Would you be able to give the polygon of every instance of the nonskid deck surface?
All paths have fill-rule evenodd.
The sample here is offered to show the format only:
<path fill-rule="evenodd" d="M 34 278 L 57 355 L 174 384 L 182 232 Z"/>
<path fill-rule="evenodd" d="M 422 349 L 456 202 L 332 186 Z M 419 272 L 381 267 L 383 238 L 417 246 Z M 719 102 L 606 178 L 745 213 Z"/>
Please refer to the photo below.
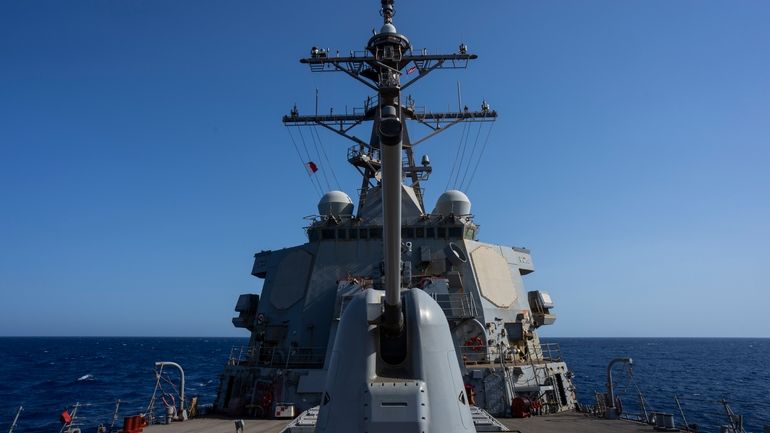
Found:
<path fill-rule="evenodd" d="M 226 418 L 198 418 L 189 421 L 172 423 L 168 425 L 153 425 L 145 428 L 143 432 L 150 433 L 233 433 L 235 430 L 234 420 Z M 244 419 L 245 424 L 244 433 L 278 433 L 285 427 L 288 422 L 287 420 L 280 420 Z"/>
<path fill-rule="evenodd" d="M 524 419 L 508 418 L 498 418 L 499 421 L 511 430 L 518 430 L 524 433 L 624 433 L 655 432 L 653 426 L 624 420 L 609 420 L 590 417 L 580 413 L 569 412 L 545 416 L 538 416 Z"/>
<path fill-rule="evenodd" d="M 497 418 L 500 422 L 512 430 L 518 430 L 524 433 L 628 433 L 651 432 L 655 431 L 651 426 L 620 420 L 605 420 L 588 417 L 578 413 L 562 413 L 553 415 L 535 417 L 524 419 L 511 419 Z M 145 433 L 231 433 L 235 432 L 234 420 L 221 418 L 201 418 L 183 422 L 173 423 L 169 425 L 155 425 L 145 428 Z M 287 420 L 254 420 L 246 419 L 244 433 L 278 433 L 287 425 Z"/>

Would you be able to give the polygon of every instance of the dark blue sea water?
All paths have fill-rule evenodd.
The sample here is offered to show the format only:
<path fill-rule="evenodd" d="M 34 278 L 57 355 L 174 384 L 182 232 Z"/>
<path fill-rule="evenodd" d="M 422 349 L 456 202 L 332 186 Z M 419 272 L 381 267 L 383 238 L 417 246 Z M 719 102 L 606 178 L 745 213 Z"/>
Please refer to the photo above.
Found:
<path fill-rule="evenodd" d="M 613 379 L 626 411 L 639 413 L 637 385 L 653 409 L 672 413 L 681 420 L 674 396 L 678 396 L 688 424 L 696 423 L 707 431 L 719 432 L 719 425 L 727 424 L 724 408 L 718 401 L 723 398 L 729 401 L 734 412 L 745 416 L 747 431 L 761 432 L 764 424 L 770 425 L 770 339 L 662 338 L 563 338 L 547 340 L 560 343 L 562 354 L 573 373 L 579 401 L 594 404 L 594 391 L 606 391 L 607 363 L 614 357 L 632 357 L 634 364 L 631 378 L 620 365 L 615 365 Z"/>
<path fill-rule="evenodd" d="M 85 405 L 78 414 L 86 427 L 110 422 L 115 400 L 122 399 L 121 418 L 144 410 L 155 385 L 154 362 L 162 360 L 179 362 L 185 369 L 187 380 L 187 396 L 198 395 L 203 404 L 213 402 L 219 374 L 227 360 L 231 347 L 246 344 L 247 339 L 227 338 L 0 338 L 0 431 L 7 431 L 19 404 L 25 406 L 16 432 L 59 431 L 58 417 L 63 408 L 78 402 Z M 607 363 L 612 357 L 629 356 L 634 357 L 633 382 L 620 367 L 614 373 L 617 389 L 627 411 L 638 411 L 636 385 L 644 393 L 652 409 L 678 413 L 673 397 L 678 394 L 689 423 L 697 423 L 709 431 L 719 431 L 717 426 L 726 422 L 718 399 L 727 398 L 736 412 L 746 416 L 748 431 L 761 432 L 763 424 L 770 424 L 770 339 L 680 339 L 583 338 L 579 339 L 548 339 L 560 344 L 563 357 L 574 372 L 579 400 L 590 403 L 594 400 L 594 391 L 604 391 Z"/>
<path fill-rule="evenodd" d="M 211 403 L 215 397 L 218 378 L 226 362 L 232 346 L 247 344 L 248 339 L 228 338 L 126 338 L 122 337 L 74 338 L 40 338 L 0 338 L 0 431 L 7 431 L 19 404 L 24 406 L 16 432 L 57 432 L 60 426 L 58 418 L 64 407 L 79 402 L 86 405 L 79 410 L 78 415 L 84 426 L 110 425 L 116 399 L 121 399 L 120 421 L 122 426 L 122 416 L 144 412 L 155 387 L 154 365 L 155 361 L 173 361 L 183 365 L 186 377 L 186 396 L 199 395 L 202 403 Z M 84 429 L 84 433 L 94 433 L 95 429 Z"/>

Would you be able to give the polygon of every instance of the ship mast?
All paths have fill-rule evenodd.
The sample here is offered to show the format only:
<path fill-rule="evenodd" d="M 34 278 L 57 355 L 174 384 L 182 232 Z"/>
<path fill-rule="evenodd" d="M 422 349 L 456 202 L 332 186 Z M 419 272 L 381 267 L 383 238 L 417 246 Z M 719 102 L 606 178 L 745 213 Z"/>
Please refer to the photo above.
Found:
<path fill-rule="evenodd" d="M 427 158 L 423 158 L 419 166 L 415 162 L 414 147 L 461 122 L 481 122 L 494 121 L 498 114 L 484 103 L 479 111 L 472 111 L 466 107 L 460 111 L 434 112 L 418 109 L 411 96 L 402 101 L 400 93 L 435 70 L 466 68 L 470 60 L 476 59 L 477 55 L 469 53 L 466 45 L 460 44 L 456 53 L 448 54 L 428 54 L 426 50 L 414 52 L 408 39 L 397 32 L 393 22 L 394 11 L 393 0 L 382 0 L 380 12 L 384 22 L 381 30 L 370 38 L 364 51 L 350 51 L 349 56 L 340 56 L 339 51 L 333 57 L 328 50 L 313 47 L 310 51 L 310 57 L 300 59 L 301 63 L 309 65 L 312 72 L 343 72 L 376 92 L 376 96 L 367 98 L 361 109 L 354 109 L 352 114 L 300 115 L 296 106 L 283 119 L 285 126 L 321 126 L 353 142 L 347 153 L 348 162 L 358 170 L 362 177 L 358 207 L 359 217 L 364 206 L 368 190 L 381 182 L 382 156 L 380 145 L 380 112 L 383 91 L 392 88 L 394 79 L 398 90 L 398 96 L 392 100 L 402 122 L 401 134 L 402 148 L 402 176 L 409 179 L 420 206 L 424 210 L 423 192 L 420 183 L 428 179 L 432 169 Z M 410 140 L 406 119 L 428 128 L 428 133 L 415 141 Z M 373 122 L 369 140 L 364 140 L 353 134 L 352 130 L 365 122 Z"/>
<path fill-rule="evenodd" d="M 288 125 L 318 124 L 354 141 L 357 145 L 348 158 L 363 174 L 362 192 L 359 201 L 360 216 L 372 178 L 378 181 L 382 199 L 382 229 L 384 252 L 384 292 L 372 288 L 358 291 L 351 297 L 337 325 L 327 378 L 319 411 L 316 433 L 349 433 L 365 431 L 381 432 L 399 429 L 405 432 L 441 433 L 474 433 L 473 418 L 462 386 L 462 376 L 457 356 L 446 356 L 454 352 L 455 346 L 445 313 L 434 298 L 420 288 L 401 288 L 401 254 L 402 195 L 404 175 L 410 176 L 420 207 L 425 211 L 419 181 L 432 171 L 427 162 L 418 168 L 414 163 L 413 148 L 406 126 L 406 118 L 431 126 L 433 130 L 426 138 L 452 125 L 468 119 L 493 120 L 497 114 L 486 108 L 479 112 L 470 112 L 418 115 L 411 104 L 403 104 L 402 91 L 433 70 L 459 63 L 465 64 L 476 55 L 468 54 L 463 46 L 458 54 L 431 56 L 425 53 L 414 55 L 408 39 L 397 31 L 392 22 L 394 13 L 393 0 L 381 0 L 382 29 L 368 40 L 365 53 L 346 57 L 329 57 L 327 52 L 314 48 L 309 59 L 302 59 L 313 71 L 340 70 L 376 91 L 376 105 L 366 108 L 362 114 L 342 117 L 300 116 L 296 109 L 283 121 Z M 350 129 L 365 120 L 373 123 L 369 143 L 350 134 Z M 402 84 L 402 78 L 419 69 L 418 75 Z"/>

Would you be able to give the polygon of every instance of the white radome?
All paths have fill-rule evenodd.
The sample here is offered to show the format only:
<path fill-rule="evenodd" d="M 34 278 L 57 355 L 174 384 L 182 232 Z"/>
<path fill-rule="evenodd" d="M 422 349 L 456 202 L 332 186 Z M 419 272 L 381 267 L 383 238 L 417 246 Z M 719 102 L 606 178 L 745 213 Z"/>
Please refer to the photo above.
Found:
<path fill-rule="evenodd" d="M 466 194 L 458 190 L 448 190 L 441 195 L 438 199 L 435 207 L 432 213 L 434 214 L 447 215 L 451 214 L 458 215 L 469 215 L 471 210 L 471 203 Z"/>
<path fill-rule="evenodd" d="M 352 216 L 354 206 L 350 197 L 345 193 L 341 191 L 329 191 L 323 195 L 318 204 L 319 215 L 326 216 L 331 216 L 344 218 L 348 218 Z"/>

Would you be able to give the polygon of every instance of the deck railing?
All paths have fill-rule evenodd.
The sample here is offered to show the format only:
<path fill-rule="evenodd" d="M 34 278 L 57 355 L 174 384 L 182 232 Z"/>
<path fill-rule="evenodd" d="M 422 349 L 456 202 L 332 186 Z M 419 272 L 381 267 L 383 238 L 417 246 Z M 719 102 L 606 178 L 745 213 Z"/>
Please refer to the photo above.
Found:
<path fill-rule="evenodd" d="M 497 358 L 497 348 L 484 345 L 466 345 L 459 347 L 462 361 L 466 366 L 478 364 L 488 364 L 493 362 Z"/>
<path fill-rule="evenodd" d="M 490 346 L 482 344 L 476 345 L 465 345 L 459 347 L 461 358 L 466 365 L 480 364 L 499 363 L 501 354 L 501 348 L 496 346 Z M 530 346 L 529 359 L 523 360 L 509 359 L 505 363 L 509 365 L 530 364 L 534 363 L 555 362 L 561 361 L 561 352 L 558 343 L 544 343 L 539 346 Z"/>
<path fill-rule="evenodd" d="M 442 309 L 449 320 L 473 318 L 477 316 L 478 311 L 474 299 L 470 293 L 456 293 L 448 294 L 430 293 L 430 294 Z"/>
<path fill-rule="evenodd" d="M 246 364 L 266 367 L 283 368 L 321 368 L 324 364 L 326 352 L 326 347 L 293 347 L 289 348 L 279 347 L 263 347 L 257 348 L 246 346 L 234 346 L 231 350 L 228 362 L 228 365 L 237 365 Z"/>
<path fill-rule="evenodd" d="M 537 346 L 533 346 L 534 348 L 533 353 L 530 354 L 534 360 L 539 361 L 548 361 L 557 362 L 562 360 L 561 354 L 560 347 L 558 343 L 540 343 L 539 347 Z"/>

